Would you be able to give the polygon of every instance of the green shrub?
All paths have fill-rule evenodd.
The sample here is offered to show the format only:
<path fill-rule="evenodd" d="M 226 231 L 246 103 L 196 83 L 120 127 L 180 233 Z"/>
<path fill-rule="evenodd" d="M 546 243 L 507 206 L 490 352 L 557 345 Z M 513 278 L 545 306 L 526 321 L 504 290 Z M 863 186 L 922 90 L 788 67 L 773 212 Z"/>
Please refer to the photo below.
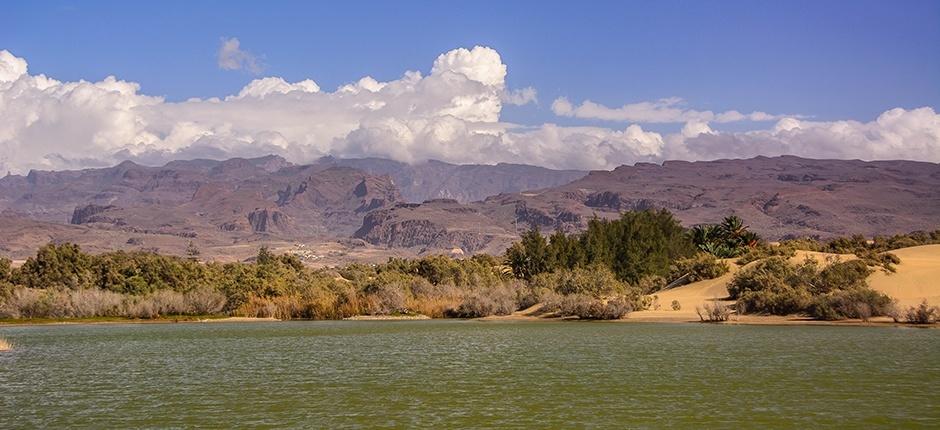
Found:
<path fill-rule="evenodd" d="M 688 283 L 720 277 L 729 271 L 727 263 L 719 260 L 713 255 L 704 252 L 700 252 L 693 256 L 676 260 L 671 266 L 668 279 L 670 284 L 682 278 L 684 283 Z"/>
<path fill-rule="evenodd" d="M 810 293 L 804 289 L 793 287 L 781 282 L 774 282 L 763 289 L 756 291 L 747 291 L 740 295 L 737 301 L 738 310 L 742 313 L 750 313 L 780 315 L 788 315 L 803 312 L 812 301 Z"/>
<path fill-rule="evenodd" d="M 867 288 L 854 288 L 847 290 L 838 290 L 822 295 L 814 297 L 808 309 L 808 314 L 814 318 L 824 320 L 838 320 L 850 318 L 857 318 L 866 321 L 873 316 L 890 315 L 893 311 L 893 300 L 886 295 Z"/>
<path fill-rule="evenodd" d="M 826 294 L 837 290 L 841 290 L 863 288 L 867 286 L 867 277 L 873 272 L 864 261 L 858 260 L 853 260 L 845 262 L 837 262 L 829 265 L 819 272 L 809 284 L 810 291 L 814 294 Z"/>
<path fill-rule="evenodd" d="M 737 273 L 728 284 L 728 291 L 732 299 L 737 299 L 748 292 L 755 292 L 770 289 L 781 291 L 786 287 L 795 287 L 805 285 L 811 277 L 815 275 L 816 269 L 815 261 L 806 260 L 801 266 L 791 265 L 785 257 L 772 257 L 760 261 L 753 266 Z"/>
<path fill-rule="evenodd" d="M 648 210 L 622 213 L 618 220 L 591 219 L 585 232 L 569 235 L 558 232 L 552 235 L 549 241 L 544 238 L 536 226 L 523 234 L 520 241 L 513 243 L 506 252 L 504 260 L 517 278 L 528 280 L 542 273 L 588 266 L 604 267 L 613 272 L 619 280 L 633 284 L 650 275 L 664 276 L 668 274 L 670 264 L 673 260 L 692 255 L 696 249 L 678 221 L 668 210 Z"/>
<path fill-rule="evenodd" d="M 621 319 L 633 310 L 633 300 L 626 297 L 615 297 L 604 300 L 583 294 L 571 294 L 567 295 L 559 295 L 546 302 L 543 311 L 552 312 L 561 317 L 576 317 L 580 319 L 601 320 Z"/>
<path fill-rule="evenodd" d="M 636 288 L 640 294 L 651 294 L 663 290 L 667 285 L 666 278 L 656 275 L 650 275 L 644 277 L 637 283 Z"/>
<path fill-rule="evenodd" d="M 785 257 L 789 258 L 795 255 L 795 248 L 791 245 L 786 244 L 776 245 L 772 245 L 765 243 L 763 243 L 750 249 L 736 260 L 736 264 L 743 266 L 751 262 L 772 257 Z"/>
<path fill-rule="evenodd" d="M 621 295 L 626 293 L 629 289 L 626 284 L 618 280 L 610 270 L 603 267 L 593 267 L 591 268 L 578 268 L 571 270 L 560 270 L 555 272 L 545 273 L 536 276 L 531 283 L 534 288 L 541 288 L 551 290 L 563 295 L 576 294 L 583 294 L 598 298 L 614 295 Z"/>

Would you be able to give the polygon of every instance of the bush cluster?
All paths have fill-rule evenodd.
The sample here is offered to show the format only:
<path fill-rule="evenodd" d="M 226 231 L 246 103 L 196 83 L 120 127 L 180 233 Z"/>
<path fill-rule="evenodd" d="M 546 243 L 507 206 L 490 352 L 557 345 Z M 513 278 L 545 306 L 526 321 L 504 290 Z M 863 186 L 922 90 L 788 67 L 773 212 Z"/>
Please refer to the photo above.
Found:
<path fill-rule="evenodd" d="M 624 212 L 618 220 L 592 219 L 588 224 L 587 230 L 582 233 L 567 235 L 558 231 L 547 239 L 535 227 L 524 234 L 519 242 L 514 243 L 506 252 L 505 261 L 516 277 L 529 280 L 541 273 L 589 267 L 606 267 L 620 280 L 635 285 L 648 276 L 667 276 L 673 260 L 694 255 L 695 248 L 685 230 L 668 210 L 649 210 L 648 211 Z"/>
<path fill-rule="evenodd" d="M 889 315 L 893 312 L 893 302 L 888 296 L 870 289 L 865 280 L 872 271 L 865 262 L 858 260 L 835 262 L 821 269 L 815 260 L 809 258 L 800 264 L 790 264 L 785 257 L 771 257 L 737 273 L 728 286 L 730 297 L 737 300 L 738 310 L 742 313 L 755 313 L 781 315 L 804 313 L 818 319 L 831 320 L 851 318 L 867 319 L 872 316 Z"/>
<path fill-rule="evenodd" d="M 717 259 L 714 255 L 704 252 L 700 252 L 691 257 L 678 259 L 670 267 L 670 271 L 668 279 L 670 284 L 679 283 L 683 284 L 720 277 L 729 271 L 727 263 Z"/>

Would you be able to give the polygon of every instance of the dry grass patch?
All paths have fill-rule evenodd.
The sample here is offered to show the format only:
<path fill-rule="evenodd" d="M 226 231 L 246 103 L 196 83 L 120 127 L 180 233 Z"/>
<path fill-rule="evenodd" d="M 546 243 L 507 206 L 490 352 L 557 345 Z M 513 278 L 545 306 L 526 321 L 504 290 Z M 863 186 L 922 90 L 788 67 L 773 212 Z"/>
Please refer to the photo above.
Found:
<path fill-rule="evenodd" d="M 0 338 L 0 352 L 7 351 L 9 351 L 13 349 L 13 344 L 5 339 L 4 338 Z"/>

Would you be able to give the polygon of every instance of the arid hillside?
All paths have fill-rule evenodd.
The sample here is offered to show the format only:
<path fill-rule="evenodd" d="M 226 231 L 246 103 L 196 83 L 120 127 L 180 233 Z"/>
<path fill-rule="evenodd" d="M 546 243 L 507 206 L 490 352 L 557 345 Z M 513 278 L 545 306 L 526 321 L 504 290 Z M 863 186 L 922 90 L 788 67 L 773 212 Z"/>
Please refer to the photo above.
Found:
<path fill-rule="evenodd" d="M 523 165 L 459 166 L 431 161 L 413 166 L 382 159 L 339 160 L 327 157 L 309 165 L 292 165 L 276 155 L 254 159 L 176 161 L 157 168 L 126 162 L 107 168 L 56 172 L 32 171 L 26 176 L 8 175 L 0 180 L 0 251 L 12 255 L 27 254 L 48 241 L 71 241 L 90 245 L 94 249 L 160 248 L 166 252 L 182 252 L 191 241 L 200 248 L 221 250 L 267 243 L 309 245 L 340 242 L 351 259 L 364 250 L 396 249 L 411 254 L 500 252 L 522 231 L 534 225 L 545 231 L 579 231 L 594 217 L 614 218 L 624 211 L 660 208 L 671 210 L 686 226 L 715 222 L 728 215 L 739 215 L 754 231 L 771 240 L 805 236 L 823 238 L 852 234 L 877 235 L 936 229 L 940 224 L 940 164 L 906 161 L 811 160 L 791 156 L 699 162 L 668 161 L 661 165 L 644 163 L 595 172 L 559 171 Z"/>

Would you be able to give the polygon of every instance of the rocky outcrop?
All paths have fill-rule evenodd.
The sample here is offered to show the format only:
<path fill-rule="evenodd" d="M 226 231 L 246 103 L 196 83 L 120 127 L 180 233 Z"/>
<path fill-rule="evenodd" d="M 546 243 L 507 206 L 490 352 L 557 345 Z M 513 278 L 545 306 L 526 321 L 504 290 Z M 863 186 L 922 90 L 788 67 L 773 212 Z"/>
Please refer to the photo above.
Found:
<path fill-rule="evenodd" d="M 270 210 L 266 209 L 256 209 L 248 214 L 247 218 L 252 231 L 256 233 L 285 232 L 290 229 L 290 219 L 286 215 L 279 211 L 275 210 Z"/>
<path fill-rule="evenodd" d="M 497 226 L 494 221 L 481 214 L 477 209 L 462 205 L 453 200 L 442 200 L 438 199 L 421 205 L 409 204 L 401 204 L 392 208 L 374 211 L 365 216 L 362 226 L 353 236 L 375 245 L 410 248 L 418 247 L 427 250 L 449 250 L 459 248 L 468 253 L 475 253 L 493 246 L 503 246 L 515 237 Z"/>
<path fill-rule="evenodd" d="M 76 207 L 73 212 L 70 222 L 70 224 L 77 225 L 91 223 L 123 224 L 120 220 L 110 217 L 102 215 L 105 212 L 114 208 L 111 204 L 106 206 L 90 204 L 80 207 Z"/>

